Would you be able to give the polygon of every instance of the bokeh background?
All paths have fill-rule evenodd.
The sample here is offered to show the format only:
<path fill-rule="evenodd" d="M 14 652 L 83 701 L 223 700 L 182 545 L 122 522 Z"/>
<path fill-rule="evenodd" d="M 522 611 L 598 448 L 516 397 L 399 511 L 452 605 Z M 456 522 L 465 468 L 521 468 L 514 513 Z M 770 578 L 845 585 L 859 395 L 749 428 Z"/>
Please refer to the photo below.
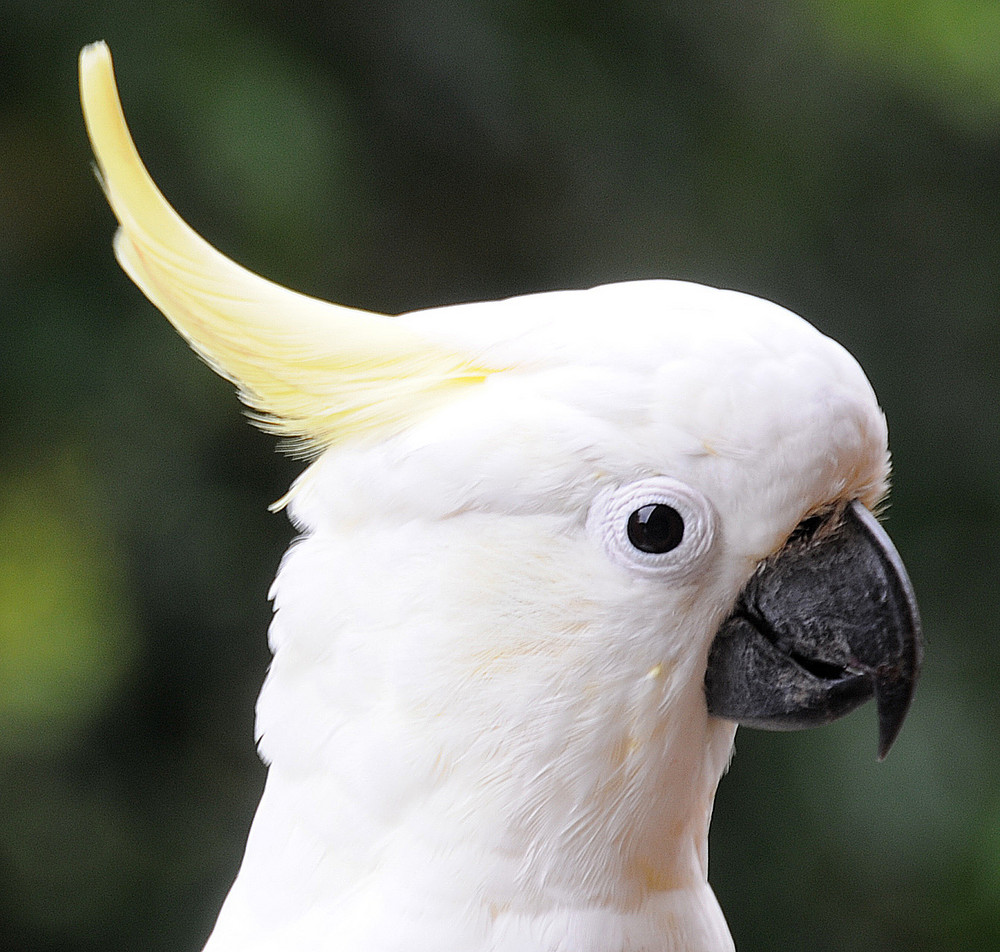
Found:
<path fill-rule="evenodd" d="M 276 0 L 162 2 L 0 0 L 0 939 L 0 948 L 26 952 L 199 951 L 234 872 L 264 775 L 252 745 L 252 704 L 266 668 L 267 589 L 292 528 L 267 510 L 300 468 L 244 422 L 230 388 L 204 368 L 113 263 L 111 218 L 94 179 L 76 92 L 76 52 L 98 37 L 112 43 L 127 114 L 145 159 L 170 200 L 214 243 L 258 272 L 313 294 L 384 312 L 485 297 L 651 276 L 686 278 L 763 295 L 800 312 L 851 349 L 869 372 L 889 417 L 897 476 L 888 525 L 909 566 L 925 612 L 927 668 L 911 717 L 888 761 L 876 765 L 874 712 L 867 708 L 830 728 L 787 736 L 741 731 L 733 768 L 720 787 L 712 838 L 712 879 L 742 952 L 1000 949 L 1000 838 L 997 555 L 1000 365 L 1000 6 L 992 0 Z"/>

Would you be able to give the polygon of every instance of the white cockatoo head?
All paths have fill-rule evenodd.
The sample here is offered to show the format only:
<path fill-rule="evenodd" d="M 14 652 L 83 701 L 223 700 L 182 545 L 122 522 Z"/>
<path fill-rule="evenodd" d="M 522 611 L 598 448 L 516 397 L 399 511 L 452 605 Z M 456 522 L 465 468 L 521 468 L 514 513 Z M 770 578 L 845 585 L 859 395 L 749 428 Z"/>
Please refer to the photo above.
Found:
<path fill-rule="evenodd" d="M 235 382 L 260 421 L 315 458 L 284 501 L 303 536 L 292 545 L 274 585 L 273 662 L 258 705 L 258 745 L 271 770 L 240 873 L 208 949 L 492 950 L 602 952 L 728 949 L 732 943 L 707 883 L 707 831 L 715 789 L 729 759 L 736 722 L 786 729 L 827 721 L 877 696 L 883 756 L 899 728 L 920 666 L 919 627 L 909 583 L 891 544 L 870 513 L 886 493 L 889 469 L 885 421 L 865 375 L 848 352 L 782 307 L 743 294 L 674 281 L 644 281 L 426 310 L 391 318 L 309 299 L 250 274 L 211 248 L 171 210 L 144 171 L 121 116 L 107 47 L 96 43 L 80 57 L 84 107 L 105 191 L 121 224 L 114 247 L 125 270 L 213 368 Z"/>

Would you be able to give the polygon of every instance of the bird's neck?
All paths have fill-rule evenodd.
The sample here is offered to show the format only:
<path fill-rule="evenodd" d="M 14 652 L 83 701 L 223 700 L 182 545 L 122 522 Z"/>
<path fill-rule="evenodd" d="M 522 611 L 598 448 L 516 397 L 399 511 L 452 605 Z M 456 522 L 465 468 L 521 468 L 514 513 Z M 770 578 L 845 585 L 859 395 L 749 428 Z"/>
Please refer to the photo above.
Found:
<path fill-rule="evenodd" d="M 441 774 L 416 798 L 411 787 L 395 803 L 352 796 L 349 777 L 334 790 L 308 771 L 273 763 L 248 843 L 245 860 L 206 952 L 283 948 L 299 952 L 388 950 L 406 952 L 421 947 L 489 952 L 543 952 L 570 947 L 579 952 L 725 952 L 732 942 L 707 880 L 707 835 L 714 790 L 731 745 L 732 730 L 720 722 L 692 717 L 693 732 L 677 731 L 678 743 L 651 736 L 643 742 L 665 744 L 659 756 L 629 763 L 641 750 L 623 745 L 607 754 L 618 762 L 586 769 L 547 750 L 542 771 L 525 764 L 517 777 L 496 778 L 496 792 L 479 786 L 489 778 L 440 765 Z M 404 764 L 384 764 L 387 790 L 397 771 L 407 772 Z"/>

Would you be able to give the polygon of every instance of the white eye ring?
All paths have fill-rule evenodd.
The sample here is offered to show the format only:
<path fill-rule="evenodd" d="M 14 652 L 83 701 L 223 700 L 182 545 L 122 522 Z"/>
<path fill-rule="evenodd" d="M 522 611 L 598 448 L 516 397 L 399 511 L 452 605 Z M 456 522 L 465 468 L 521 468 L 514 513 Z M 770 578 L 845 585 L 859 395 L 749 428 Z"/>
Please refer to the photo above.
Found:
<path fill-rule="evenodd" d="M 646 576 L 681 579 L 703 564 L 711 549 L 716 535 L 717 517 L 713 506 L 705 496 L 686 484 L 667 476 L 655 476 L 622 486 L 609 487 L 598 494 L 591 506 L 586 523 L 587 532 L 601 543 L 612 560 L 633 571 Z M 667 506 L 682 520 L 677 543 L 666 552 L 645 551 L 637 546 L 630 536 L 630 522 L 644 507 Z"/>

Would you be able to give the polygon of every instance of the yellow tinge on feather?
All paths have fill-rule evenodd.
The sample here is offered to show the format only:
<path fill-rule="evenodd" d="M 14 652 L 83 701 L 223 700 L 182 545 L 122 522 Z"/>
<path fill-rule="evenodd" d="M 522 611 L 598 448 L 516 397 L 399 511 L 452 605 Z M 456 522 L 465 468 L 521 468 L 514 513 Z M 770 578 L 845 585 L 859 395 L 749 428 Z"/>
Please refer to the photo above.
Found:
<path fill-rule="evenodd" d="M 100 41 L 83 48 L 79 62 L 82 106 L 104 189 L 120 225 L 113 244 L 120 265 L 155 306 L 159 308 L 196 351 L 218 373 L 233 382 L 260 425 L 290 439 L 295 450 L 312 456 L 338 441 L 374 433 L 386 434 L 401 430 L 413 418 L 446 399 L 456 389 L 480 383 L 499 368 L 482 367 L 471 356 L 453 352 L 425 340 L 390 317 L 330 303 L 292 291 L 243 268 L 212 247 L 182 220 L 156 187 L 140 159 L 124 119 L 108 47 Z"/>

